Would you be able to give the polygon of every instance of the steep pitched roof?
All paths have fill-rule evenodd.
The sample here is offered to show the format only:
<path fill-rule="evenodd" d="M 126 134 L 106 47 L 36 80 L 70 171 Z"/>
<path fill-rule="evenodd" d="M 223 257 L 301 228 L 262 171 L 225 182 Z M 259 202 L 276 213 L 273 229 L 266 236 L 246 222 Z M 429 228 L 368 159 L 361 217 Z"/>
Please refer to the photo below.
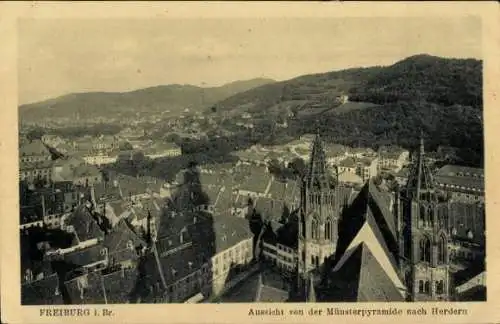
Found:
<path fill-rule="evenodd" d="M 21 287 L 21 304 L 24 305 L 60 305 L 64 304 L 61 294 L 59 290 L 59 282 L 57 274 L 53 274 L 44 278 L 30 282 L 22 284 Z"/>
<path fill-rule="evenodd" d="M 110 257 L 116 262 L 120 262 L 128 260 L 136 260 L 138 257 L 136 250 L 137 246 L 146 246 L 146 242 L 139 237 L 135 232 L 133 232 L 126 222 L 125 220 L 121 219 L 111 232 L 106 235 L 104 239 L 103 244 L 108 249 L 108 253 Z"/>
<path fill-rule="evenodd" d="M 343 261 L 340 268 L 336 270 L 332 276 L 332 281 L 329 286 L 322 299 L 326 301 L 359 302 L 387 302 L 404 301 L 405 297 L 403 284 L 392 274 L 393 270 L 387 269 L 384 265 L 384 257 L 379 256 L 377 252 L 372 250 L 367 242 L 361 242 L 352 248 Z"/>
<path fill-rule="evenodd" d="M 420 146 L 419 153 L 415 161 L 410 165 L 410 171 L 406 187 L 407 194 L 411 197 L 416 199 L 420 199 L 423 193 L 429 193 L 435 191 L 435 181 L 433 175 L 426 162 L 425 157 L 424 142 L 422 137 L 420 141 Z M 435 197 L 435 194 L 428 198 L 434 199 L 430 197 Z"/>
<path fill-rule="evenodd" d="M 323 187 L 327 187 L 328 185 L 327 168 L 326 157 L 322 141 L 319 134 L 317 134 L 313 141 L 309 163 L 309 168 L 306 177 L 306 185 L 309 187 L 319 185 Z"/>
<path fill-rule="evenodd" d="M 336 258 L 343 254 L 351 242 L 362 228 L 366 221 L 373 223 L 380 232 L 384 243 L 395 257 L 399 254 L 398 249 L 396 227 L 395 219 L 388 207 L 390 201 L 388 197 L 384 197 L 385 193 L 380 191 L 371 180 L 365 184 L 350 206 L 344 210 L 341 221 L 339 225 L 339 238 L 337 244 Z"/>
<path fill-rule="evenodd" d="M 100 227 L 89 211 L 84 205 L 81 205 L 66 219 L 65 224 L 67 226 L 73 226 L 74 232 L 77 236 L 79 241 L 83 241 L 96 238 L 103 238 L 104 234 L 103 230 Z"/>
<path fill-rule="evenodd" d="M 19 149 L 19 155 L 22 156 L 48 156 L 51 154 L 50 153 L 49 149 L 45 146 L 41 140 L 34 140 L 29 143 L 22 145 Z"/>
<path fill-rule="evenodd" d="M 106 296 L 103 284 L 103 279 L 100 273 L 96 271 L 86 274 L 77 277 L 67 281 L 64 284 L 66 290 L 72 305 L 73 304 L 106 304 Z"/>
<path fill-rule="evenodd" d="M 83 267 L 90 264 L 97 262 L 103 261 L 108 257 L 103 251 L 104 246 L 100 244 L 97 244 L 93 246 L 80 249 L 64 254 L 64 261 L 69 264 L 73 265 L 77 267 Z"/>

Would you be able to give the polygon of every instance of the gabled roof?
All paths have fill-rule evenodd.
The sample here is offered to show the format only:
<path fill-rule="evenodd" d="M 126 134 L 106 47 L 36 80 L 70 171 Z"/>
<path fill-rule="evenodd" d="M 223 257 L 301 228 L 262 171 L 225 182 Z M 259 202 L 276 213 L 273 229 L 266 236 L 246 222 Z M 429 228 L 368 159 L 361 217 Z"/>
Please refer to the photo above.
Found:
<path fill-rule="evenodd" d="M 67 263 L 79 268 L 96 262 L 103 261 L 108 257 L 103 251 L 104 246 L 100 244 L 97 244 L 90 247 L 83 248 L 64 254 L 64 261 Z"/>
<path fill-rule="evenodd" d="M 106 303 L 104 287 L 103 283 L 103 279 L 100 272 L 96 271 L 76 277 L 64 283 L 71 304 L 104 304 Z"/>
<path fill-rule="evenodd" d="M 136 247 L 141 246 L 146 246 L 146 242 L 139 237 L 135 232 L 133 232 L 126 222 L 125 220 L 121 219 L 111 232 L 107 234 L 102 244 L 108 249 L 108 253 L 110 257 L 116 262 L 121 262 L 127 260 L 134 260 L 138 258 Z"/>
<path fill-rule="evenodd" d="M 78 236 L 79 241 L 83 241 L 96 238 L 101 238 L 105 235 L 103 231 L 85 206 L 81 205 L 66 219 L 65 224 L 66 226 L 70 225 L 73 226 L 75 234 Z"/>
<path fill-rule="evenodd" d="M 438 170 L 437 175 L 440 176 L 446 176 L 467 177 L 471 177 L 484 178 L 484 169 L 480 168 L 476 168 L 456 165 L 446 165 L 442 167 L 442 168 Z"/>
<path fill-rule="evenodd" d="M 21 305 L 60 305 L 64 304 L 61 293 L 59 291 L 59 282 L 57 274 L 55 273 L 47 277 L 27 283 L 21 285 Z"/>
<path fill-rule="evenodd" d="M 339 225 L 339 238 L 337 244 L 337 253 L 343 254 L 345 250 L 367 221 L 374 224 L 380 232 L 384 242 L 395 258 L 398 254 L 398 245 L 395 220 L 393 215 L 387 207 L 390 201 L 388 197 L 384 197 L 386 193 L 380 191 L 371 179 L 365 185 L 356 197 L 350 206 L 345 209 L 343 213 L 341 222 Z"/>
<path fill-rule="evenodd" d="M 285 209 L 285 203 L 282 201 L 270 198 L 261 197 L 256 201 L 255 207 L 256 211 L 262 216 L 264 220 L 273 220 L 277 221 L 280 220 L 283 213 Z"/>
<path fill-rule="evenodd" d="M 93 184 L 93 190 L 95 197 L 96 201 L 99 202 L 102 200 L 106 200 L 108 201 L 121 199 L 121 194 L 120 189 L 117 183 L 116 184 L 112 182 L 100 182 L 102 183 L 97 183 Z"/>
<path fill-rule="evenodd" d="M 224 215 L 213 215 L 213 225 L 215 237 L 215 253 L 219 253 L 239 243 L 244 240 L 250 239 L 253 235 L 250 230 L 247 219 L 236 217 Z"/>
<path fill-rule="evenodd" d="M 401 302 L 405 300 L 405 288 L 398 276 L 395 273 L 395 269 L 391 269 L 392 266 L 385 261 L 386 257 L 380 255 L 380 248 L 375 247 L 375 252 L 370 248 L 370 244 L 366 242 L 361 242 L 353 246 L 345 256 L 338 268 L 332 275 L 330 284 L 327 290 L 322 297 L 323 301 L 352 302 Z"/>
<path fill-rule="evenodd" d="M 51 154 L 50 153 L 49 149 L 45 146 L 41 140 L 34 140 L 29 143 L 21 145 L 19 149 L 19 155 L 22 156 L 48 156 Z"/>

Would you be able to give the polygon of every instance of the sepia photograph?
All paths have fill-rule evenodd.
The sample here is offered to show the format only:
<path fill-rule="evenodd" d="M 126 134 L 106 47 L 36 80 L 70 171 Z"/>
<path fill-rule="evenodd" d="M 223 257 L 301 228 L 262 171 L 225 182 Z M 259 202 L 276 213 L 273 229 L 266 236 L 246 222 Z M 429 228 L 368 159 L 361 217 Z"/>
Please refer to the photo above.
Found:
<path fill-rule="evenodd" d="M 472 16 L 457 19 L 379 18 L 300 19 L 115 20 L 18 20 L 19 208 L 21 299 L 22 305 L 152 303 L 486 301 L 485 226 L 481 20 Z"/>

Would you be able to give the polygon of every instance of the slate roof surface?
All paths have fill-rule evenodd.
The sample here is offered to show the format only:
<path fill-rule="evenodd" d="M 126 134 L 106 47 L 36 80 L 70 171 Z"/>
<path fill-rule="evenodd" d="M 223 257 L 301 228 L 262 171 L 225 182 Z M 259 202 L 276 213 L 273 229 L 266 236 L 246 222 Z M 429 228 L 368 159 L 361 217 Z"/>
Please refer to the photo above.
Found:
<path fill-rule="evenodd" d="M 77 236 L 80 241 L 85 241 L 91 239 L 97 238 L 101 238 L 105 235 L 103 231 L 85 206 L 81 205 L 66 219 L 65 226 L 72 225 Z"/>
<path fill-rule="evenodd" d="M 405 299 L 396 287 L 365 242 L 357 246 L 341 269 L 337 272 L 332 286 L 329 286 L 330 293 L 324 297 L 329 301 L 356 302 L 401 302 Z"/>
<path fill-rule="evenodd" d="M 146 242 L 142 239 L 134 232 L 131 229 L 125 220 L 121 219 L 118 223 L 112 230 L 111 232 L 107 234 L 103 242 L 103 246 L 107 248 L 110 259 L 111 258 L 116 262 L 120 262 L 128 260 L 134 260 L 138 259 L 136 248 L 140 246 L 146 246 Z"/>
<path fill-rule="evenodd" d="M 75 266 L 82 267 L 96 262 L 105 260 L 107 257 L 107 255 L 103 254 L 103 250 L 104 246 L 99 244 L 93 246 L 85 248 L 79 249 L 75 251 L 64 254 L 64 261 Z"/>
<path fill-rule="evenodd" d="M 52 168 L 53 164 L 52 160 L 48 161 L 39 161 L 35 162 L 21 161 L 19 163 L 19 169 L 22 171 L 28 170 L 47 169 Z"/>
<path fill-rule="evenodd" d="M 452 202 L 450 205 L 449 221 L 451 230 L 455 229 L 457 234 L 453 236 L 459 239 L 473 242 L 481 245 L 485 245 L 485 208 L 484 204 L 474 203 Z M 468 232 L 471 231 L 473 235 L 472 239 L 468 239 Z"/>
<path fill-rule="evenodd" d="M 50 153 L 49 149 L 45 146 L 41 140 L 34 140 L 29 143 L 27 143 L 23 145 L 19 148 L 19 155 L 22 156 L 46 156 L 50 155 Z"/>
<path fill-rule="evenodd" d="M 59 281 L 56 273 L 42 279 L 37 280 L 27 283 L 21 285 L 21 305 L 60 305 L 64 304 L 63 300 L 58 288 Z"/>
<path fill-rule="evenodd" d="M 439 169 L 436 175 L 441 176 L 456 176 L 471 177 L 484 178 L 484 169 L 479 168 L 475 168 L 463 166 L 453 165 L 446 165 Z"/>

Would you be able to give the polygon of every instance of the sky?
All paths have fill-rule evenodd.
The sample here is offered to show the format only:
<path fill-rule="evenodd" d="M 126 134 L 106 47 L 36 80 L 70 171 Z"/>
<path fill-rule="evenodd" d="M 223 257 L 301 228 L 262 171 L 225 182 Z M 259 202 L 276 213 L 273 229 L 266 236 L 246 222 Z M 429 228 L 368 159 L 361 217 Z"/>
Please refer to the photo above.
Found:
<path fill-rule="evenodd" d="M 189 84 L 205 86 L 215 86 L 235 81 L 263 77 L 279 80 L 286 80 L 300 75 L 331 71 L 360 66 L 389 65 L 409 56 L 423 53 L 445 57 L 466 58 L 481 58 L 481 21 L 473 17 L 449 18 L 408 18 L 294 18 L 234 19 L 226 18 L 197 20 L 193 19 L 105 19 L 23 19 L 18 22 L 18 84 L 20 104 L 35 102 L 75 92 L 100 91 L 127 91 L 152 86 L 168 84 Z"/>

